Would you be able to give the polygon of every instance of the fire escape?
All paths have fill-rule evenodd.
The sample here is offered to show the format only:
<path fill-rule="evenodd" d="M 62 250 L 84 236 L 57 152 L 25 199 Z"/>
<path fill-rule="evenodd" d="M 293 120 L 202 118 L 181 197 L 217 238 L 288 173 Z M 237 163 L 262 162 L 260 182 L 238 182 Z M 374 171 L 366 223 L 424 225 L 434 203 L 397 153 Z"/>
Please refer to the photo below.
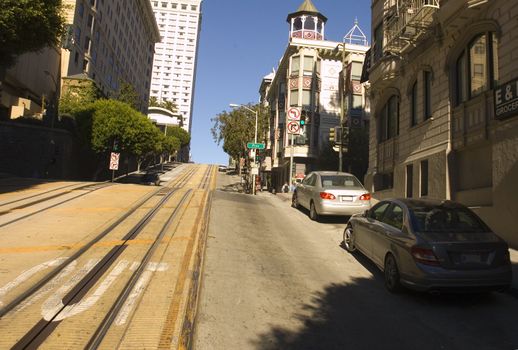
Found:
<path fill-rule="evenodd" d="M 386 38 L 385 43 L 384 52 L 389 52 L 398 55 L 400 55 L 410 48 L 415 47 L 416 43 L 429 31 L 433 21 L 433 15 L 439 8 L 439 0 L 385 0 L 384 5 L 384 25 Z"/>

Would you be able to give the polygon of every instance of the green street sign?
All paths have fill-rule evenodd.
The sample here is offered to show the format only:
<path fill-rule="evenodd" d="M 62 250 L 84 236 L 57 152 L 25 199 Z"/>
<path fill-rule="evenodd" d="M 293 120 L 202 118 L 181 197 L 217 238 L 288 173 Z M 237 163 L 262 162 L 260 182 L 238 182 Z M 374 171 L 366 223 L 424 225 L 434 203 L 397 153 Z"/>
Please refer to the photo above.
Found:
<path fill-rule="evenodd" d="M 265 149 L 265 144 L 263 143 L 255 143 L 249 142 L 251 143 L 247 143 L 247 148 L 250 149 Z"/>

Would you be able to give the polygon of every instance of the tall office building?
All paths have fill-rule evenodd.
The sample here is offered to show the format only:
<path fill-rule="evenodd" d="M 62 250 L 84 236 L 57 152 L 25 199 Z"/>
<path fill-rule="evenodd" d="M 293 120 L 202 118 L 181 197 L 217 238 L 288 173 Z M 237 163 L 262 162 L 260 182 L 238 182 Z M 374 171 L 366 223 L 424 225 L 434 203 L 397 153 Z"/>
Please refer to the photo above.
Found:
<path fill-rule="evenodd" d="M 138 103 L 142 112 L 146 112 L 149 98 L 149 87 L 153 58 L 154 44 L 160 40 L 159 33 L 149 0 L 135 0 L 131 1 L 121 0 L 64 0 L 71 38 L 62 52 L 61 57 L 62 77 L 75 79 L 88 78 L 94 81 L 106 96 L 116 95 L 122 81 L 133 85 L 139 96 Z"/>
<path fill-rule="evenodd" d="M 201 23 L 201 6 L 202 0 L 164 0 L 151 2 L 160 31 L 161 41 L 155 45 L 155 52 L 150 96 L 155 97 L 160 101 L 166 100 L 172 101 L 177 105 L 184 129 L 190 132 L 192 124 L 191 120 L 196 68 L 197 46 Z"/>

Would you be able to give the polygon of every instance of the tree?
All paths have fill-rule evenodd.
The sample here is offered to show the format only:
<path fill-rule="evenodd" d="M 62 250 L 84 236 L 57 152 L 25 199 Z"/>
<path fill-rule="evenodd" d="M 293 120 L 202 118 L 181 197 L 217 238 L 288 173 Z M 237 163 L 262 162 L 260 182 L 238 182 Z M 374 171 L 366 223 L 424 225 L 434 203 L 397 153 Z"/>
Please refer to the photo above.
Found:
<path fill-rule="evenodd" d="M 129 105 L 136 110 L 140 110 L 141 106 L 140 96 L 133 85 L 125 81 L 121 81 L 120 84 L 119 89 L 116 96 L 116 100 L 123 102 Z"/>
<path fill-rule="evenodd" d="M 166 109 L 172 112 L 173 113 L 177 113 L 178 109 L 177 105 L 172 101 L 165 99 L 162 101 L 158 101 L 157 97 L 151 96 L 149 100 L 149 106 L 152 107 L 158 107 Z"/>
<path fill-rule="evenodd" d="M 189 144 L 191 138 L 189 133 L 182 128 L 177 126 L 173 126 L 171 127 L 167 127 L 166 131 L 166 135 L 175 137 L 180 140 L 181 146 L 181 147 L 185 146 Z"/>
<path fill-rule="evenodd" d="M 73 116 L 78 112 L 83 111 L 85 107 L 103 97 L 101 90 L 97 86 L 94 81 L 88 80 L 84 80 L 80 81 L 72 81 L 65 83 L 59 103 L 59 115 L 68 114 Z"/>
<path fill-rule="evenodd" d="M 17 56 L 27 52 L 38 51 L 49 46 L 58 45 L 65 32 L 65 18 L 63 14 L 62 0 L 0 0 L 0 34 L 0 66 L 6 68 L 14 64 Z"/>
<path fill-rule="evenodd" d="M 223 150 L 237 161 L 247 153 L 246 144 L 254 140 L 255 126 L 255 114 L 242 107 L 231 110 L 230 112 L 224 111 L 212 119 L 213 125 L 211 132 L 214 139 L 217 144 L 223 143 Z M 268 110 L 260 105 L 249 105 L 248 108 L 258 112 L 258 142 L 265 142 L 267 137 L 268 125 L 269 118 L 268 114 Z"/>

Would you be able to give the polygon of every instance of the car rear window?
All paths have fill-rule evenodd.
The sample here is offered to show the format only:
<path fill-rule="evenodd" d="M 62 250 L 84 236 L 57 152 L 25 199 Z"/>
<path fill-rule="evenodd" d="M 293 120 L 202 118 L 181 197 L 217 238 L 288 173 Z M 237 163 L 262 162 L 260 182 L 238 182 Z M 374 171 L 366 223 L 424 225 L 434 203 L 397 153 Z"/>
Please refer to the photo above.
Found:
<path fill-rule="evenodd" d="M 321 175 L 321 183 L 323 188 L 334 187 L 357 188 L 361 188 L 363 187 L 359 181 L 353 176 L 341 175 Z"/>
<path fill-rule="evenodd" d="M 434 233 L 477 233 L 490 231 L 488 227 L 471 211 L 467 208 L 459 207 L 429 206 L 420 206 L 410 209 L 410 215 L 414 228 L 417 232 Z"/>

